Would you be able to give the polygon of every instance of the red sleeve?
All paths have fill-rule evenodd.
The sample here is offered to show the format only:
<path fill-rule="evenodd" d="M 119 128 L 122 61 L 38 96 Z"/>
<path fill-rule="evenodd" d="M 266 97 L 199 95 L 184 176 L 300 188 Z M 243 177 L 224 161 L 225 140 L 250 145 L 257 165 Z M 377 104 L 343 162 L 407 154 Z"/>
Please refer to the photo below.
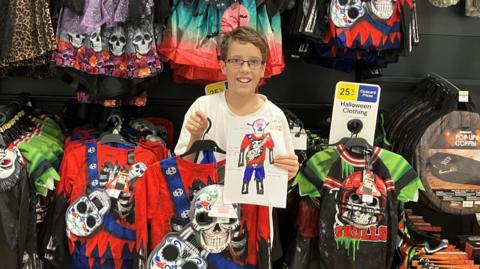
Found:
<path fill-rule="evenodd" d="M 68 147 L 68 151 L 64 152 L 64 157 L 60 166 L 60 181 L 56 187 L 56 196 L 62 195 L 71 203 L 71 198 L 73 189 L 73 185 L 76 180 L 76 178 L 79 173 L 85 158 L 83 155 L 84 151 L 84 147 L 77 146 L 73 146 Z"/>
<path fill-rule="evenodd" d="M 147 218 L 150 224 L 150 237 L 148 249 L 150 251 L 158 245 L 166 234 L 170 231 L 170 219 L 174 211 L 173 205 L 170 199 L 168 188 L 161 170 L 160 163 L 156 162 L 150 166 L 147 170 Z"/>
<path fill-rule="evenodd" d="M 144 141 L 140 142 L 143 143 L 145 147 L 152 151 L 155 154 L 157 162 L 158 161 L 167 158 L 168 158 L 168 151 L 166 147 L 162 144 L 158 142 L 152 141 Z"/>
<path fill-rule="evenodd" d="M 247 148 L 251 143 L 250 138 L 249 140 L 248 135 L 245 135 L 241 144 L 241 150 L 243 150 Z"/>

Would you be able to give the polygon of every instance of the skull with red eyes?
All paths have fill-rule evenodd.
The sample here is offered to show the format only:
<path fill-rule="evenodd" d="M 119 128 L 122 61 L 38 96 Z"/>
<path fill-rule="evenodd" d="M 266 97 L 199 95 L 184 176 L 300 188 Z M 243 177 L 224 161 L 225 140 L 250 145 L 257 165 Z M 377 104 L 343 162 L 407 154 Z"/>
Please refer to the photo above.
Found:
<path fill-rule="evenodd" d="M 370 171 L 357 171 L 349 175 L 343 182 L 341 190 L 340 214 L 339 218 L 346 223 L 357 227 L 362 228 L 377 224 L 381 221 L 384 216 L 384 212 L 386 205 L 387 188 L 384 182 L 379 176 L 374 174 Z"/>

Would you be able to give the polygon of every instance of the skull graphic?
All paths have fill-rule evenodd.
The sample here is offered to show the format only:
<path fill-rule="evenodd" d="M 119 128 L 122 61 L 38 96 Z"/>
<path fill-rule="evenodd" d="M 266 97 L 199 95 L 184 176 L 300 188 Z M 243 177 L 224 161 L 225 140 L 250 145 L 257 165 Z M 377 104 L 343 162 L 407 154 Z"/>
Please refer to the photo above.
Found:
<path fill-rule="evenodd" d="M 111 52 L 114 56 L 120 56 L 124 53 L 127 41 L 127 39 L 124 28 L 122 26 L 118 26 L 111 29 L 109 29 L 106 33 L 108 40 L 109 48 Z"/>
<path fill-rule="evenodd" d="M 72 52 L 73 51 L 67 50 L 65 50 L 62 54 L 62 56 L 63 64 L 69 66 L 67 65 L 71 65 L 73 60 L 74 56 Z"/>
<path fill-rule="evenodd" d="M 447 7 L 455 5 L 460 1 L 458 0 L 429 0 L 429 2 L 433 5 L 437 7 Z M 466 1 L 466 3 L 467 5 L 469 1 Z"/>
<path fill-rule="evenodd" d="M 134 46 L 136 52 L 140 54 L 145 55 L 149 52 L 152 46 L 153 40 L 153 36 L 152 31 L 149 31 L 147 26 L 144 27 L 136 28 L 133 31 L 132 38 L 132 42 Z"/>
<path fill-rule="evenodd" d="M 379 176 L 372 173 L 367 173 L 367 176 L 371 178 L 371 179 L 362 178 L 363 171 L 356 171 L 350 175 L 343 181 L 341 191 L 340 218 L 343 222 L 362 228 L 378 224 L 383 218 L 386 205 L 387 188 L 383 180 Z M 371 196 L 371 200 L 367 199 L 366 193 L 367 189 Z M 365 184 L 370 181 L 373 184 Z"/>
<path fill-rule="evenodd" d="M 365 2 L 365 3 L 367 10 L 368 13 L 374 18 L 380 20 L 387 20 L 393 15 L 394 9 L 396 2 L 396 0 L 372 0 Z"/>
<path fill-rule="evenodd" d="M 110 210 L 110 199 L 104 191 L 99 190 L 95 190 L 87 196 L 84 195 L 79 197 L 76 201 L 69 206 L 66 212 L 65 218 L 67 227 L 67 235 L 73 234 L 80 237 L 85 237 L 90 235 L 102 224 L 104 215 Z"/>
<path fill-rule="evenodd" d="M 183 195 L 184 191 L 180 188 L 178 188 L 173 191 L 173 196 L 178 197 L 182 195 Z"/>
<path fill-rule="evenodd" d="M 235 230 L 239 227 L 240 221 L 239 222 L 240 212 L 238 204 L 226 205 L 223 206 L 230 207 L 230 211 L 235 212 L 236 216 L 235 218 L 226 218 L 214 217 L 209 214 L 216 203 L 223 203 L 223 190 L 222 186 L 214 184 L 216 185 L 210 185 L 200 190 L 196 195 L 192 201 L 192 205 L 190 211 L 190 216 L 192 228 L 195 230 L 195 236 L 197 240 L 204 249 L 210 253 L 218 253 L 222 251 L 227 247 L 231 240 L 234 229 Z"/>
<path fill-rule="evenodd" d="M 139 178 L 143 176 L 147 168 L 147 167 L 143 162 L 139 162 L 132 165 L 129 172 L 129 176 L 130 180 L 132 180 L 136 178 Z"/>
<path fill-rule="evenodd" d="M 332 0 L 330 6 L 330 15 L 331 19 L 335 25 L 335 26 L 343 28 L 347 28 L 351 27 L 354 23 L 365 15 L 365 3 L 361 0 Z"/>
<path fill-rule="evenodd" d="M 193 269 L 207 269 L 207 264 L 200 252 L 187 238 L 192 234 L 192 227 L 188 227 L 180 233 L 171 233 L 167 234 L 160 244 L 152 251 L 147 261 L 147 268 L 150 269 L 176 268 Z"/>
<path fill-rule="evenodd" d="M 98 52 L 102 51 L 101 31 L 101 29 L 100 28 L 99 28 L 88 37 L 90 47 L 96 52 Z"/>
<path fill-rule="evenodd" d="M 175 167 L 169 167 L 168 169 L 167 167 L 166 174 L 169 175 L 174 175 L 177 171 Z"/>
<path fill-rule="evenodd" d="M 74 47 L 78 49 L 79 48 L 82 46 L 84 41 L 86 37 L 84 34 L 72 33 L 67 33 L 67 34 L 69 41 L 72 45 Z"/>

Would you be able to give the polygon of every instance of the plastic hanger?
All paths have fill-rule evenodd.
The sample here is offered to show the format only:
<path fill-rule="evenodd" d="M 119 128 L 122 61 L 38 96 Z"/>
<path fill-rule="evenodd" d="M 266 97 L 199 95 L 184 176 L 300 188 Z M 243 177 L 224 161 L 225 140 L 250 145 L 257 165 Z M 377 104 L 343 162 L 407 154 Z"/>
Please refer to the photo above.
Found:
<path fill-rule="evenodd" d="M 183 157 L 195 153 L 197 154 L 195 159 L 197 159 L 198 153 L 201 151 L 212 151 L 224 154 L 226 154 L 226 150 L 225 152 L 215 141 L 207 139 L 207 140 L 204 139 L 206 134 L 207 134 L 211 127 L 211 120 L 212 119 L 208 118 L 208 125 L 207 129 L 202 137 L 202 140 L 198 140 L 194 142 L 187 152 L 184 153 L 180 156 Z"/>
<path fill-rule="evenodd" d="M 360 132 L 363 127 L 363 124 L 361 120 L 357 119 L 352 119 L 347 123 L 347 127 L 350 132 L 352 133 L 352 137 L 345 137 L 341 139 L 337 142 L 330 146 L 335 146 L 340 144 L 344 145 L 347 150 L 352 151 L 355 153 L 363 153 L 363 150 L 371 150 L 374 148 L 363 138 L 361 138 L 357 137 L 358 133 Z"/>
<path fill-rule="evenodd" d="M 122 127 L 122 123 L 123 121 L 121 116 L 119 112 L 115 111 L 111 111 L 113 112 L 108 116 L 107 121 L 111 121 L 113 122 L 115 126 L 113 130 L 114 131 L 105 132 L 101 134 L 98 140 L 103 144 L 112 143 L 123 145 L 129 147 L 133 147 L 136 145 L 126 140 L 125 139 L 120 133 Z"/>

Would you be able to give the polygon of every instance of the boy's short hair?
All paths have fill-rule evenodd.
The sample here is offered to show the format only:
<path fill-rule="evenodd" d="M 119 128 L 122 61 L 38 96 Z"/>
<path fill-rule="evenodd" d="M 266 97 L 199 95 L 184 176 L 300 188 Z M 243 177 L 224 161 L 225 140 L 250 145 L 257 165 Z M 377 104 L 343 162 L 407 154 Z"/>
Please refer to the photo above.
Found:
<path fill-rule="evenodd" d="M 229 32 L 224 35 L 222 40 L 221 47 L 221 60 L 226 60 L 228 52 L 229 47 L 232 41 L 236 41 L 242 43 L 251 43 L 261 51 L 262 59 L 265 63 L 267 53 L 268 45 L 264 37 L 260 34 L 254 29 L 250 27 L 246 26 L 241 26 Z"/>

